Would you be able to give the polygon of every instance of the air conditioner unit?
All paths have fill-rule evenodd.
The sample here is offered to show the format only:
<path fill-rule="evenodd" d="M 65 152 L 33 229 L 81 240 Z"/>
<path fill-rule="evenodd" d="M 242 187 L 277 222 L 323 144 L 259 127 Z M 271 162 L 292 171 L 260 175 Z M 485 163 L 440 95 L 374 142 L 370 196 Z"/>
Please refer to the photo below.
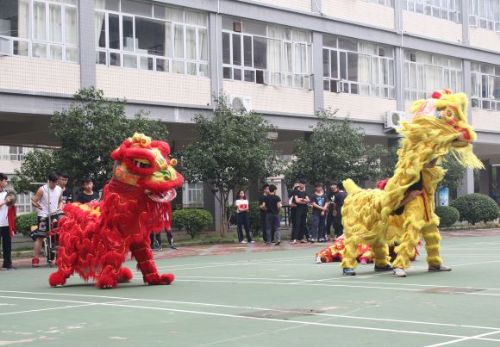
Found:
<path fill-rule="evenodd" d="M 405 112 L 399 111 L 388 111 L 385 115 L 384 129 L 387 131 L 399 128 L 400 126 L 400 122 L 406 120 L 406 116 Z"/>
<path fill-rule="evenodd" d="M 238 112 L 250 112 L 252 109 L 252 101 L 251 97 L 245 96 L 234 95 L 230 95 L 229 98 L 230 105 L 232 109 Z"/>

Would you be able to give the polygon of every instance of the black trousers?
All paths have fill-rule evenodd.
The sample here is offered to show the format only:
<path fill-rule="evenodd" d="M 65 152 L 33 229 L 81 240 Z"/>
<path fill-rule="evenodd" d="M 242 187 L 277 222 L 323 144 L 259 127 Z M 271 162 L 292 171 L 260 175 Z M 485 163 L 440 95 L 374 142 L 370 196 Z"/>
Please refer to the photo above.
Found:
<path fill-rule="evenodd" d="M 238 241 L 240 242 L 244 240 L 243 235 L 243 227 L 245 230 L 245 234 L 248 242 L 252 242 L 252 238 L 250 232 L 249 219 L 248 212 L 242 212 L 237 214 L 237 223 Z"/>
<path fill-rule="evenodd" d="M 12 250 L 12 242 L 9 231 L 9 226 L 4 226 L 6 227 L 0 227 L 0 231 L 2 242 L 3 265 L 2 267 L 7 268 L 13 267 L 12 266 L 11 252 Z"/>
<path fill-rule="evenodd" d="M 292 239 L 295 240 L 302 240 L 304 237 L 306 231 L 306 227 L 307 209 L 305 208 L 296 208 L 295 211 L 295 221 L 293 231 Z"/>
<path fill-rule="evenodd" d="M 342 235 L 343 233 L 343 231 L 342 216 L 340 215 L 333 217 L 333 226 L 336 238 Z"/>
<path fill-rule="evenodd" d="M 157 233 L 151 232 L 150 236 L 151 246 L 153 248 L 155 244 L 156 241 L 161 248 L 162 241 L 161 240 L 161 232 Z M 173 237 L 172 232 L 166 232 L 169 245 L 172 246 L 173 244 Z"/>
<path fill-rule="evenodd" d="M 260 230 L 262 230 L 262 235 L 264 243 L 265 242 L 267 242 L 267 226 L 266 213 L 261 213 L 260 216 L 260 224 L 261 226 Z M 271 242 L 274 241 L 274 235 L 276 231 L 274 225 L 272 225 L 271 228 Z"/>
<path fill-rule="evenodd" d="M 334 216 L 332 215 L 332 211 L 328 211 L 327 217 L 326 220 L 326 234 L 329 235 L 331 234 L 331 229 L 333 225 Z"/>

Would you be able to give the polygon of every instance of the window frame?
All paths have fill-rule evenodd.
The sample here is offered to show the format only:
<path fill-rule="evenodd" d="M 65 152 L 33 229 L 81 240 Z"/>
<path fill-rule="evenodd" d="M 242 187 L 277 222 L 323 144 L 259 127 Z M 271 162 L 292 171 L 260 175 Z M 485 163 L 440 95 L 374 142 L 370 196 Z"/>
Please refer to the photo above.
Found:
<path fill-rule="evenodd" d="M 451 21 L 457 24 L 461 24 L 461 20 L 463 12 L 460 0 L 435 0 L 431 2 L 428 0 L 403 0 L 403 10 L 429 16 L 440 19 Z M 439 5 L 435 5 L 434 1 L 439 1 Z M 450 6 L 451 3 L 454 6 Z M 435 15 L 436 11 L 438 15 Z"/>

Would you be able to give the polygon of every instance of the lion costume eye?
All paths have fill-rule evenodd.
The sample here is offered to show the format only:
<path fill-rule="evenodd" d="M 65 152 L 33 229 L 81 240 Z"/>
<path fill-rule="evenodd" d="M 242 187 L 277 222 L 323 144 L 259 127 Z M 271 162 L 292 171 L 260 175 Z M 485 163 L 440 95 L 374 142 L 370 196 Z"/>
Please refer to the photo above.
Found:
<path fill-rule="evenodd" d="M 148 160 L 142 159 L 134 159 L 133 162 L 134 166 L 138 167 L 139 168 L 151 168 L 151 165 Z"/>

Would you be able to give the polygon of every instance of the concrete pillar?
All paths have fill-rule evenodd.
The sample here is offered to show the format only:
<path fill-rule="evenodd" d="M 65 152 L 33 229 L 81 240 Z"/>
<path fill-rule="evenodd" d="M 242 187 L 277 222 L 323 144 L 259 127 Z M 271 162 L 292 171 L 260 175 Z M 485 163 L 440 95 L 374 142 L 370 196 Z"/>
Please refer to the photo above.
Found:
<path fill-rule="evenodd" d="M 215 13 L 209 13 L 209 60 L 212 98 L 217 98 L 221 95 L 223 87 L 223 74 L 222 67 L 223 69 L 222 54 L 222 16 Z"/>
<path fill-rule="evenodd" d="M 467 46 L 470 45 L 469 32 L 469 4 L 470 0 L 461 0 L 462 20 L 462 44 Z"/>
<path fill-rule="evenodd" d="M 458 187 L 458 191 L 457 192 L 458 196 L 462 196 L 468 194 L 474 193 L 474 171 L 471 169 L 466 169 L 462 180 L 462 184 Z"/>
<path fill-rule="evenodd" d="M 96 80 L 96 59 L 95 36 L 95 20 L 94 1 L 89 1 L 79 0 L 78 18 L 79 40 L 80 74 L 80 87 L 85 88 L 95 86 Z"/>
<path fill-rule="evenodd" d="M 313 67 L 312 65 L 313 73 L 313 80 L 314 102 L 314 111 L 318 112 L 324 109 L 324 102 L 323 79 L 323 37 L 321 33 L 317 32 L 313 32 L 313 42 L 312 47 L 313 55 Z"/>
<path fill-rule="evenodd" d="M 395 30 L 398 34 L 403 32 L 403 1 L 400 1 L 396 0 L 394 3 L 394 22 Z"/>
<path fill-rule="evenodd" d="M 321 14 L 322 10 L 322 0 L 311 0 L 311 8 L 312 12 L 317 14 Z"/>
<path fill-rule="evenodd" d="M 404 91 L 405 87 L 404 82 L 404 52 L 403 48 L 399 47 L 395 47 L 395 94 L 397 106 L 397 110 L 401 111 L 405 111 L 405 95 Z"/>

